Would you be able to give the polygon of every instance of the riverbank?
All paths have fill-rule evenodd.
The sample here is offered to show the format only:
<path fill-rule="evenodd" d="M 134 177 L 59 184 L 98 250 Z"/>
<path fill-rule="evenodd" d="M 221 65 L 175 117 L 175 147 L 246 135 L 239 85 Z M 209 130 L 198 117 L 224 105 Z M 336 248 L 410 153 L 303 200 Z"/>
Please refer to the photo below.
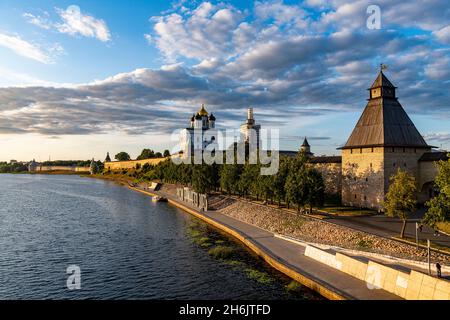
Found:
<path fill-rule="evenodd" d="M 304 255 L 305 247 L 277 237 L 272 233 L 215 211 L 200 212 L 186 204 L 176 200 L 170 193 L 166 193 L 167 187 L 163 188 L 164 190 L 152 192 L 135 187 L 129 187 L 133 190 L 151 196 L 158 195 L 167 197 L 171 204 L 219 229 L 236 238 L 273 267 L 305 286 L 317 292 L 328 299 L 339 300 L 367 300 L 371 299 L 384 300 L 392 300 L 400 298 L 381 289 L 370 290 L 365 282 L 335 270 L 319 262 L 312 260 Z"/>
<path fill-rule="evenodd" d="M 305 215 L 301 215 L 294 212 L 234 197 L 230 197 L 222 195 L 213 195 L 210 199 L 210 205 L 213 210 L 258 227 L 270 232 L 287 236 L 301 240 L 306 242 L 344 248 L 350 250 L 364 251 L 370 253 L 380 254 L 403 259 L 414 260 L 423 262 L 427 262 L 427 250 L 423 248 L 418 251 L 415 245 L 367 233 L 318 219 Z M 433 251 L 432 250 L 431 257 L 433 263 L 439 262 L 443 265 L 450 265 L 450 255 Z M 176 198 L 176 186 L 168 184 L 164 184 L 161 191 Z"/>
<path fill-rule="evenodd" d="M 414 246 L 347 228 L 308 217 L 281 210 L 268 206 L 221 195 L 212 196 L 211 203 L 213 210 L 202 213 L 177 199 L 175 185 L 164 184 L 159 191 L 149 191 L 146 183 L 132 183 L 132 177 L 108 177 L 102 176 L 108 180 L 118 181 L 136 191 L 152 196 L 158 195 L 166 197 L 171 204 L 221 230 L 234 237 L 253 251 L 270 265 L 302 284 L 314 290 L 329 299 L 398 299 L 399 297 L 383 290 L 369 290 L 364 280 L 360 280 L 311 259 L 305 255 L 306 243 L 330 244 L 334 247 L 338 245 L 354 250 L 365 250 L 386 256 L 393 252 L 397 257 L 408 258 L 415 254 L 418 261 L 422 257 L 420 253 L 416 254 Z M 433 253 L 432 258 L 436 261 L 446 262 L 449 256 Z M 297 241 L 290 241 L 289 237 L 293 234 L 301 243 Z M 400 262 L 398 268 L 406 268 Z M 391 261 L 387 264 L 396 263 Z"/>

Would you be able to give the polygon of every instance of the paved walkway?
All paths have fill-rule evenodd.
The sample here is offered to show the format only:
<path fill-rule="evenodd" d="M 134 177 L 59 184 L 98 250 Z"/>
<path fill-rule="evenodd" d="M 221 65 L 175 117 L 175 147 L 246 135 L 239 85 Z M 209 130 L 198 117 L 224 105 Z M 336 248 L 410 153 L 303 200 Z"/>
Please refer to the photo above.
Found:
<path fill-rule="evenodd" d="M 199 212 L 185 203 L 177 200 L 170 195 L 163 192 L 154 192 L 175 201 L 237 232 L 243 236 L 253 244 L 261 249 L 268 255 L 304 276 L 317 282 L 349 299 L 362 300 L 397 300 L 401 298 L 386 291 L 381 289 L 369 289 L 364 281 L 360 280 L 314 260 L 308 257 L 304 256 L 305 247 L 289 241 L 275 237 L 274 234 L 216 211 Z"/>
<path fill-rule="evenodd" d="M 331 216 L 326 220 L 329 222 L 348 227 L 369 233 L 385 237 L 398 237 L 402 226 L 402 221 L 396 218 L 388 217 L 384 215 L 374 215 L 376 216 L 356 217 L 343 217 Z M 434 230 L 424 225 L 422 232 L 419 232 L 419 239 L 430 239 L 432 242 L 442 246 L 450 247 L 450 237 L 440 233 L 438 237 L 434 235 Z M 406 237 L 415 239 L 415 221 L 420 222 L 420 216 L 416 216 L 409 220 L 405 232 Z"/>

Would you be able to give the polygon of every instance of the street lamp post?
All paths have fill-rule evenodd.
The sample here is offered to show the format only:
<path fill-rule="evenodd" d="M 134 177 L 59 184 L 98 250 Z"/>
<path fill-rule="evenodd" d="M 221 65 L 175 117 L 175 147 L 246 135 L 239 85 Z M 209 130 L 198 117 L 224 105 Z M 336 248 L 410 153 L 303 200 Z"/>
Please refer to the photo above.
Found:
<path fill-rule="evenodd" d="M 431 277 L 431 268 L 430 253 L 430 241 L 431 240 L 427 239 L 427 248 L 428 264 L 428 273 Z"/>
<path fill-rule="evenodd" d="M 418 233 L 419 225 L 417 221 L 416 223 L 416 240 L 417 250 L 419 250 L 419 240 Z"/>

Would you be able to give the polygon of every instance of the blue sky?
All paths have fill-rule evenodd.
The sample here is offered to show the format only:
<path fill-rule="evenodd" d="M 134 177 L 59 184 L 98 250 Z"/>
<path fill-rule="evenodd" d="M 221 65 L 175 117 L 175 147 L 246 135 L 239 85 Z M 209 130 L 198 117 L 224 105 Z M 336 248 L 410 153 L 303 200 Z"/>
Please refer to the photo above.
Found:
<path fill-rule="evenodd" d="M 17 159 L 21 160 L 68 159 L 103 158 L 107 150 L 114 154 L 123 150 L 135 157 L 144 146 L 159 150 L 177 147 L 170 135 L 174 129 L 185 127 L 191 114 L 203 103 L 215 114 L 219 128 L 234 128 L 243 122 L 247 106 L 254 106 L 256 119 L 264 127 L 280 128 L 282 137 L 281 148 L 296 150 L 304 136 L 308 136 L 315 154 L 338 154 L 336 148 L 345 142 L 366 103 L 368 87 L 376 76 L 380 62 L 388 65 L 387 75 L 398 88 L 400 101 L 429 143 L 450 149 L 450 10 L 446 1 L 377 1 L 381 11 L 381 30 L 371 30 L 366 27 L 368 1 L 317 0 L 299 1 L 173 1 L 19 1 L 0 0 L 0 160 Z"/>

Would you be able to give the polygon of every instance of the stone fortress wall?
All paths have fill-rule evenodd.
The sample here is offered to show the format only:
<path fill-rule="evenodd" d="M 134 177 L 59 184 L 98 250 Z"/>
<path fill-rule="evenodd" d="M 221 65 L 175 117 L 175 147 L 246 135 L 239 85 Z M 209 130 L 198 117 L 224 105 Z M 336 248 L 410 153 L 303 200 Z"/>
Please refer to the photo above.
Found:
<path fill-rule="evenodd" d="M 364 148 L 346 149 L 342 150 L 342 201 L 344 205 L 368 207 L 369 208 L 379 208 L 384 198 L 384 181 L 385 177 L 384 170 L 384 151 L 382 147 L 377 148 Z"/>
<path fill-rule="evenodd" d="M 89 166 L 85 167 L 69 166 L 47 166 L 39 165 L 29 171 L 32 172 L 51 172 L 58 171 L 77 172 L 82 173 L 91 171 Z"/>
<path fill-rule="evenodd" d="M 109 170 L 113 171 L 127 169 L 136 169 L 145 165 L 146 164 L 152 165 L 156 165 L 163 161 L 164 161 L 170 158 L 150 158 L 152 159 L 137 160 L 121 161 L 117 161 L 105 162 L 104 165 L 105 170 Z"/>
<path fill-rule="evenodd" d="M 342 169 L 341 163 L 337 162 L 330 162 L 326 163 L 314 163 L 313 165 L 315 169 L 321 173 L 324 181 L 325 187 L 325 193 L 331 195 L 340 194 L 342 186 L 342 178 L 341 167 Z"/>

